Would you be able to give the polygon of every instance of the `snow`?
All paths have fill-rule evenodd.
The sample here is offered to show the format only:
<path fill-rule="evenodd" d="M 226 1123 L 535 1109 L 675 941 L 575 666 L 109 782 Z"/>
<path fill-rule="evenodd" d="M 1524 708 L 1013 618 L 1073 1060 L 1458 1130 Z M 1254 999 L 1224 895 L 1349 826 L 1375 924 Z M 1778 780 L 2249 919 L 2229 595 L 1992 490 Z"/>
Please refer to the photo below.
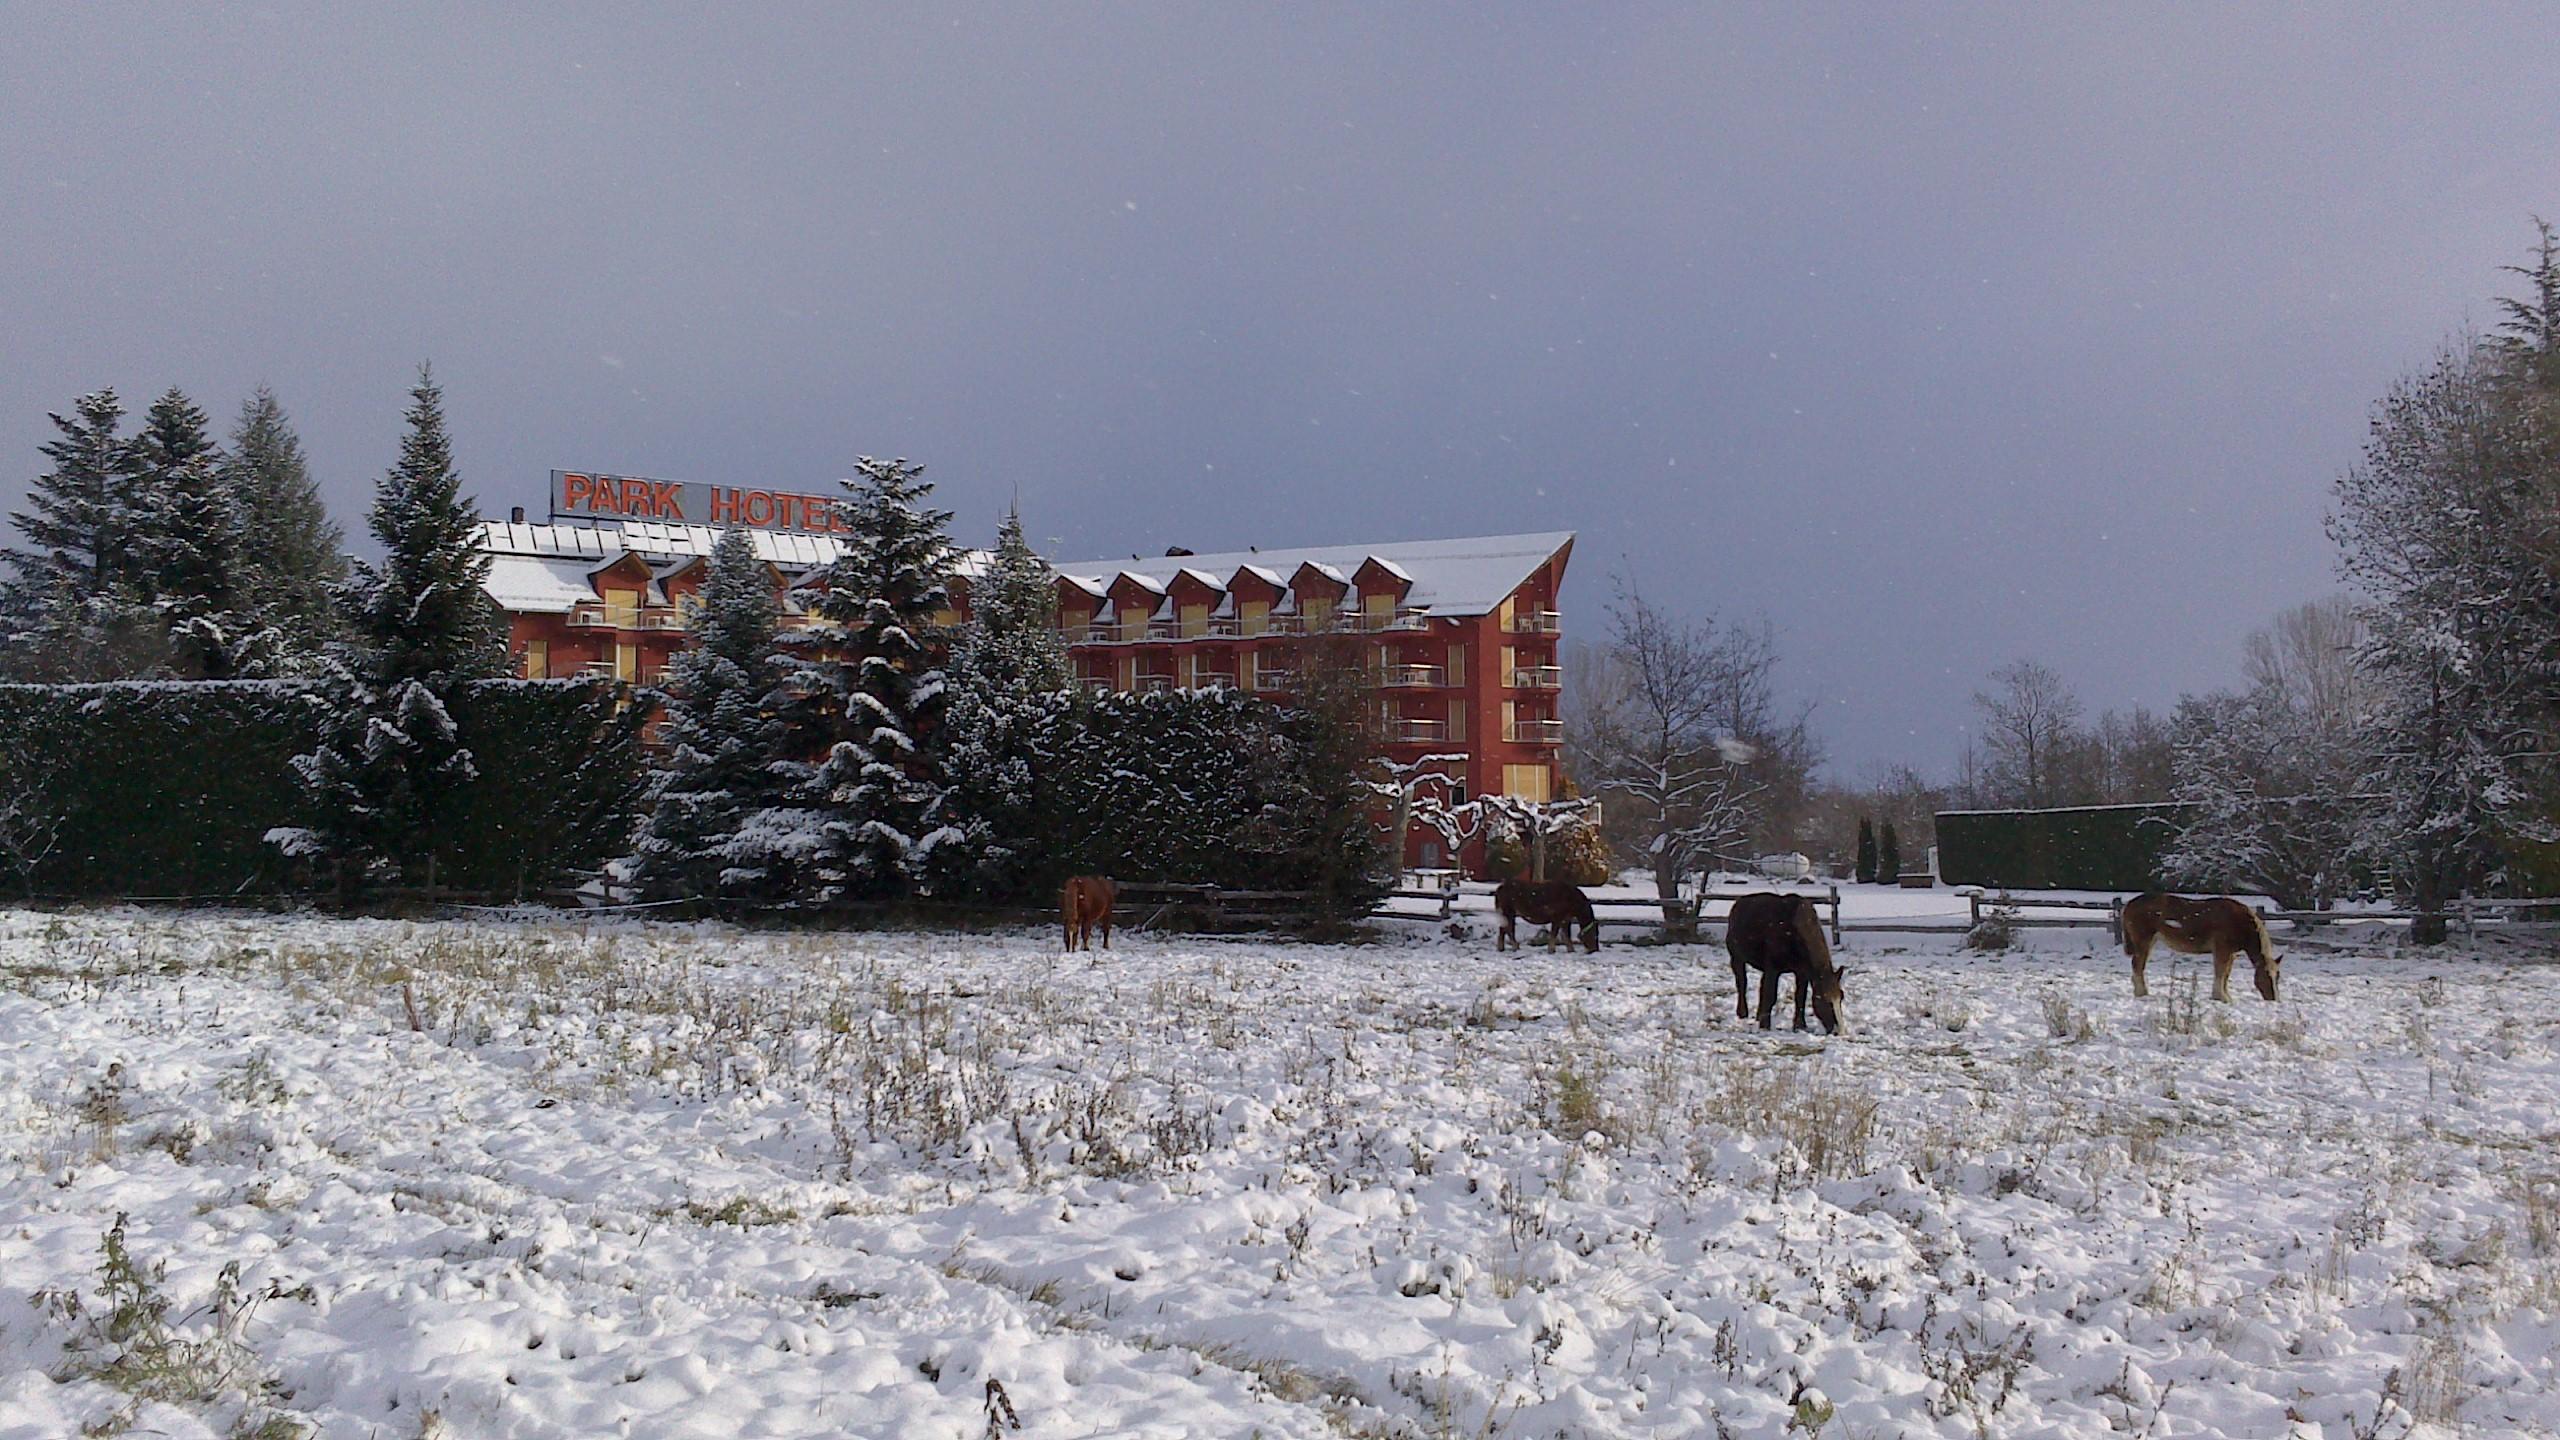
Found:
<path fill-rule="evenodd" d="M 250 1402 L 334 1436 L 980 1436 L 1010 1406 L 1025 1435 L 1777 1436 L 1820 1420 L 1844 1436 L 2549 1436 L 2559 1431 L 2560 969 L 2546 949 L 2398 953 L 2382 941 L 2290 938 L 2282 1003 L 2201 1001 L 2188 960 L 2139 1002 L 2101 932 L 2031 932 L 2027 950 L 1976 956 L 1946 938 L 1850 934 L 1841 949 L 1859 1030 L 1834 1039 L 1742 1027 L 1715 948 L 1608 946 L 1598 955 L 1496 954 L 1478 916 L 1346 948 L 1119 932 L 1114 951 L 1061 957 L 1054 934 L 788 934 L 539 915 L 432 924 L 116 910 L 0 918 L 0 1436 L 65 1435 L 119 1416 L 138 1434 L 224 1435 Z M 119 1215 L 180 1336 L 231 1358 L 232 1388 L 214 1399 L 129 1400 L 98 1317 L 100 1245 Z M 249 1302 L 211 1306 L 230 1263 Z"/>

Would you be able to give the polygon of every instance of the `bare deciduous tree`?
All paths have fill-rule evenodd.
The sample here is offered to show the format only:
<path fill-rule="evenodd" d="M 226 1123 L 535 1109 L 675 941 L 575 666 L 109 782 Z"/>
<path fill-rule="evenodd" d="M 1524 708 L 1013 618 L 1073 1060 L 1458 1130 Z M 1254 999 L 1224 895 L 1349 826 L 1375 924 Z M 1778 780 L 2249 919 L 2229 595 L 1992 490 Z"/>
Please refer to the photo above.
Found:
<path fill-rule="evenodd" d="M 2022 659 L 1991 673 L 1997 690 L 1975 692 L 1973 702 L 1985 722 L 1984 742 L 1995 783 L 2026 808 L 2042 808 L 2057 802 L 2057 770 L 2083 711 L 2079 701 L 2058 673 L 2033 659 Z"/>

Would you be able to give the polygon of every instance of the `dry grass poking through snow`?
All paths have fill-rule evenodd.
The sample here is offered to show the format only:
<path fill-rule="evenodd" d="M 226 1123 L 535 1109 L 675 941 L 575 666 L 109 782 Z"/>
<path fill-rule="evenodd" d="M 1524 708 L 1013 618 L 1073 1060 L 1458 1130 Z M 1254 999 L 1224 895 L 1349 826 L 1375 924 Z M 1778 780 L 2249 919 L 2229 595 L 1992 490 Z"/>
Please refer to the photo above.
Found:
<path fill-rule="evenodd" d="M 1854 1036 L 1830 1039 L 1738 1025 L 1720 956 L 1707 949 L 1497 956 L 1480 940 L 1331 948 L 1136 938 L 1107 955 L 1058 957 L 1043 937 L 817 936 L 539 922 L 441 925 L 0 912 L 0 1273 L 0 1355 L 26 1378 L 0 1392 L 0 1431 L 193 1434 L 758 1433 L 1436 1435 L 2550 1434 L 2560 1426 L 2560 970 L 2527 952 L 2488 959 L 2299 951 L 2283 1005 L 2207 1000 L 2200 966 L 2170 963 L 2135 1002 L 2118 958 L 2023 931 L 1999 952 L 1852 944 Z"/>

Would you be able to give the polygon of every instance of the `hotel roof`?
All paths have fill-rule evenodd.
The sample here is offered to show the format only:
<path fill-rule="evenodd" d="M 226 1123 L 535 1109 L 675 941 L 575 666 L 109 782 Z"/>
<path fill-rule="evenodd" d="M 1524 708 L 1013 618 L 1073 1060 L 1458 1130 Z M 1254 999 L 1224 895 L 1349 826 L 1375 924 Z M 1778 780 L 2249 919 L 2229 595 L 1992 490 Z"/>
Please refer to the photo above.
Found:
<path fill-rule="evenodd" d="M 1412 582 L 1404 603 L 1443 615 L 1474 615 L 1492 612 L 1537 569 L 1573 543 L 1574 532 L 1559 532 L 1281 549 L 1147 559 L 1082 561 L 1054 564 L 1052 569 L 1097 595 L 1122 574 L 1135 575 L 1159 591 L 1178 573 L 1185 570 L 1218 576 L 1221 588 L 1241 569 L 1251 569 L 1279 584 L 1307 563 L 1338 577 L 1353 574 L 1371 557 Z"/>

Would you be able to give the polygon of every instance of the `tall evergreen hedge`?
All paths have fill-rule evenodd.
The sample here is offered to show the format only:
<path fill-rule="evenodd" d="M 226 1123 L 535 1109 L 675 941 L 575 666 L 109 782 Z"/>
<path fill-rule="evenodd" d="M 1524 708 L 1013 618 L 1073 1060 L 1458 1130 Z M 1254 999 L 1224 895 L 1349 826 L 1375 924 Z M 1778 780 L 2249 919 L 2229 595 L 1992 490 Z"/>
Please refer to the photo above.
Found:
<path fill-rule="evenodd" d="M 315 686 L 276 681 L 0 686 L 0 885 L 45 896 L 246 896 L 291 891 L 314 883 L 264 838 L 270 829 L 308 821 L 288 762 L 315 744 L 327 695 Z M 439 884 L 461 890 L 501 893 L 540 887 L 624 853 L 642 772 L 635 717 L 618 710 L 611 686 L 589 681 L 484 681 L 462 686 L 454 705 L 456 723 L 480 770 L 435 846 Z"/>

